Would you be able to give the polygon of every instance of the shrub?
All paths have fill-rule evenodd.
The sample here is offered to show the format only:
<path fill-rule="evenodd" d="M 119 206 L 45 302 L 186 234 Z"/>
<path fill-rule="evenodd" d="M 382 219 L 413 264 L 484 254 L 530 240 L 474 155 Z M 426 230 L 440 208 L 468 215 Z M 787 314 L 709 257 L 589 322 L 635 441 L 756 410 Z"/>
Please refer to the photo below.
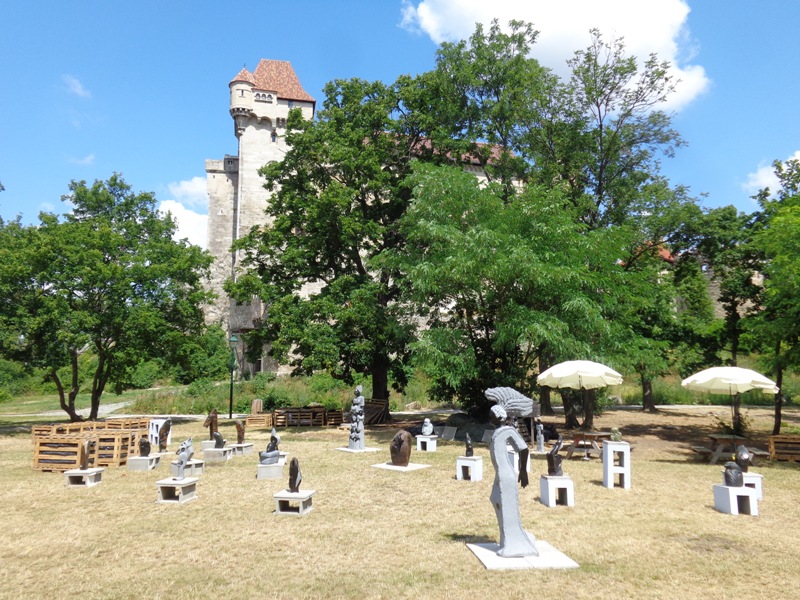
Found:
<path fill-rule="evenodd" d="M 209 395 L 213 392 L 215 387 L 213 382 L 209 379 L 201 378 L 190 383 L 186 389 L 186 394 L 193 398 L 198 398 Z"/>

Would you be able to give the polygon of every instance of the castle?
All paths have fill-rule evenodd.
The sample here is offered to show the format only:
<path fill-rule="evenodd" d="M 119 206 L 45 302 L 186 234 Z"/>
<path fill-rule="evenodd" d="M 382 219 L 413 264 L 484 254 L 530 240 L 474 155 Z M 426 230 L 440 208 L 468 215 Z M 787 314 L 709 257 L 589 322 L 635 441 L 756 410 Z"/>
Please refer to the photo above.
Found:
<path fill-rule="evenodd" d="M 306 119 L 313 119 L 316 101 L 303 88 L 291 64 L 286 61 L 262 59 L 252 73 L 244 67 L 230 82 L 230 112 L 234 125 L 234 133 L 238 141 L 238 153 L 234 156 L 227 155 L 222 159 L 208 159 L 205 164 L 208 196 L 208 249 L 214 257 L 211 279 L 211 288 L 217 295 L 216 303 L 206 309 L 206 322 L 221 322 L 230 336 L 253 328 L 255 320 L 260 317 L 262 308 L 258 302 L 246 305 L 238 305 L 232 302 L 223 289 L 224 282 L 234 277 L 237 258 L 230 250 L 232 243 L 244 235 L 255 225 L 265 223 L 264 210 L 270 195 L 257 171 L 265 165 L 282 159 L 288 148 L 284 137 L 287 118 L 290 108 L 299 108 Z M 256 371 L 261 370 L 261 364 L 249 366 Z"/>

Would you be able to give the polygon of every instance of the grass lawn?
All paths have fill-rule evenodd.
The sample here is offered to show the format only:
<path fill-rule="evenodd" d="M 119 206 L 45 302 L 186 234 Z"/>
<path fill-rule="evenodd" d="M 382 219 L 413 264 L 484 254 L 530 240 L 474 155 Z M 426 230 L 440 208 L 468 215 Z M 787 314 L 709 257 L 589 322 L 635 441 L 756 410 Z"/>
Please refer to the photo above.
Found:
<path fill-rule="evenodd" d="M 276 516 L 272 494 L 288 485 L 288 466 L 283 480 L 256 480 L 257 455 L 236 458 L 224 465 L 207 467 L 198 484 L 199 500 L 180 506 L 157 504 L 155 481 L 169 476 L 168 455 L 156 471 L 131 473 L 124 467 L 106 469 L 102 484 L 90 489 L 66 488 L 63 475 L 32 470 L 32 442 L 27 426 L 38 419 L 0 417 L 0 491 L 5 539 L 0 548 L 1 598 L 183 598 L 523 598 L 795 598 L 799 597 L 800 464 L 760 462 L 753 470 L 764 475 L 764 496 L 758 517 L 724 515 L 713 509 L 712 485 L 722 482 L 721 467 L 696 460 L 689 446 L 707 442 L 718 416 L 730 418 L 725 407 L 679 407 L 654 415 L 628 410 L 611 410 L 596 419 L 597 429 L 619 427 L 632 446 L 632 490 L 602 488 L 602 464 L 598 459 L 565 461 L 564 470 L 574 480 L 576 507 L 547 508 L 539 502 L 538 475 L 547 471 L 544 457 L 534 455 L 531 485 L 520 492 L 521 515 L 526 529 L 579 563 L 580 569 L 559 571 L 486 571 L 464 542 L 498 541 L 498 528 L 489 499 L 494 474 L 486 446 L 476 444 L 476 455 L 484 457 L 484 480 L 476 482 L 455 480 L 455 458 L 463 453 L 462 443 L 440 442 L 437 453 L 412 453 L 411 462 L 428 463 L 432 467 L 404 474 L 371 467 L 389 460 L 388 445 L 399 425 L 367 429 L 367 445 L 380 448 L 378 453 L 352 454 L 333 450 L 347 444 L 347 431 L 315 428 L 283 430 L 281 448 L 299 459 L 303 477 L 301 489 L 316 489 L 313 512 L 304 517 Z M 754 430 L 751 446 L 765 449 L 772 416 L 769 408 L 747 408 Z M 199 420 L 175 423 L 171 451 L 186 437 L 194 436 L 197 459 L 201 457 L 199 441 L 208 437 Z M 263 451 L 270 435 L 267 430 L 248 430 L 246 439 Z M 800 425 L 800 409 L 786 408 L 783 421 L 794 427 Z M 227 419 L 220 419 L 221 431 L 228 441 L 235 441 L 235 428 Z"/>

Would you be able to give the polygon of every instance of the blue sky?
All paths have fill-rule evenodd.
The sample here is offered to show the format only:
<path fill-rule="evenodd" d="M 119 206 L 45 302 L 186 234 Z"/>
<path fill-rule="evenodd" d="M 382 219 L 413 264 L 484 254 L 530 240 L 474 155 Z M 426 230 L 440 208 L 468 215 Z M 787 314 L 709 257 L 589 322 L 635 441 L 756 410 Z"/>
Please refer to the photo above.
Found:
<path fill-rule="evenodd" d="M 135 191 L 150 191 L 178 217 L 183 237 L 204 245 L 206 204 L 203 161 L 237 152 L 228 108 L 228 83 L 244 65 L 253 70 L 261 57 L 291 61 L 305 89 L 321 103 L 323 86 L 330 79 L 356 77 L 390 82 L 403 73 L 416 74 L 433 68 L 438 43 L 468 37 L 477 21 L 520 19 L 533 22 L 540 35 L 532 56 L 559 73 L 574 50 L 589 45 L 588 29 L 596 26 L 608 35 L 623 36 L 630 53 L 646 57 L 651 51 L 672 62 L 682 83 L 666 109 L 675 112 L 674 125 L 689 145 L 662 165 L 672 184 L 686 184 L 707 208 L 731 204 L 748 213 L 758 208 L 749 197 L 763 186 L 772 185 L 770 162 L 800 155 L 800 121 L 797 100 L 800 95 L 800 63 L 797 59 L 796 27 L 800 20 L 800 2 L 781 0 L 646 0 L 404 0 L 309 0 L 303 3 L 246 0 L 230 3 L 187 1 L 34 0 L 6 3 L 0 22 L 0 178 L 0 217 L 34 223 L 40 210 L 61 212 L 70 180 L 104 180 L 119 171 Z"/>

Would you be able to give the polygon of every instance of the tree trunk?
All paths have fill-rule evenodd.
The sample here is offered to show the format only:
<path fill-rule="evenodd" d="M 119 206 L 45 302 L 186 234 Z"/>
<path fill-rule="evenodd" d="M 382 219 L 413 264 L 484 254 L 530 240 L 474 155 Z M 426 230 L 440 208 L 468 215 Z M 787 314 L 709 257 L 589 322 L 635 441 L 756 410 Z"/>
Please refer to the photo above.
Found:
<path fill-rule="evenodd" d="M 555 414 L 551 401 L 551 388 L 544 386 L 539 387 L 540 397 L 540 410 L 542 415 L 551 416 Z M 549 353 L 543 351 L 539 359 L 539 372 L 541 373 L 551 366 L 551 361 Z"/>
<path fill-rule="evenodd" d="M 779 339 L 776 344 L 776 384 L 778 388 L 778 393 L 774 395 L 774 421 L 772 435 L 779 435 L 781 430 L 782 410 L 782 387 L 783 369 L 780 360 L 781 342 Z"/>
<path fill-rule="evenodd" d="M 741 401 L 740 393 L 734 393 L 732 400 L 732 427 L 734 435 L 744 435 L 743 423 L 741 421 L 741 413 L 740 409 Z"/>
<path fill-rule="evenodd" d="M 657 412 L 657 410 L 654 401 L 652 380 L 641 374 L 642 398 L 642 407 L 643 411 L 647 411 L 653 413 Z"/>
<path fill-rule="evenodd" d="M 568 389 L 559 390 L 561 395 L 564 408 L 565 418 L 565 429 L 575 429 L 581 427 L 577 417 L 577 403 L 573 396 L 575 391 Z"/>
<path fill-rule="evenodd" d="M 51 367 L 50 374 L 55 384 L 59 395 L 59 402 L 61 409 L 66 412 L 71 422 L 79 422 L 85 419 L 75 411 L 75 399 L 77 395 L 77 389 L 71 388 L 68 399 L 61 381 L 55 369 Z"/>
<path fill-rule="evenodd" d="M 583 410 L 584 418 L 582 426 L 582 430 L 589 431 L 593 430 L 593 422 L 595 402 L 596 395 L 594 390 L 581 389 L 581 392 L 583 404 Z"/>

